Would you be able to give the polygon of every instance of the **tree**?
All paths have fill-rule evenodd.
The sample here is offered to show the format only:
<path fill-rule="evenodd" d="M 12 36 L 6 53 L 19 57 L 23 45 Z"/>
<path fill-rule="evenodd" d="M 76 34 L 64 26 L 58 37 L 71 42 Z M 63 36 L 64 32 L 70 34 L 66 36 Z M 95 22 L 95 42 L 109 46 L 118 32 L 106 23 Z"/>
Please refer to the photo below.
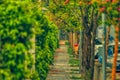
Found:
<path fill-rule="evenodd" d="M 82 67 L 83 65 L 82 69 L 82 73 L 84 74 L 82 74 L 85 80 L 93 80 L 94 68 L 94 42 L 96 34 L 96 30 L 98 26 L 98 20 L 100 15 L 99 14 L 98 8 L 99 2 L 95 1 L 92 2 L 88 0 L 83 0 L 85 1 L 80 1 L 79 3 L 80 5 L 80 9 L 82 18 L 83 28 L 83 35 L 82 42 L 83 40 L 82 47 Z"/>
<path fill-rule="evenodd" d="M 54 20 L 55 22 L 60 19 L 60 24 L 59 26 L 60 28 L 63 27 L 63 29 L 69 29 L 69 31 L 75 31 L 73 30 L 77 27 L 81 27 L 81 23 L 82 24 L 83 32 L 83 39 L 82 37 L 83 42 L 82 46 L 83 52 L 82 51 L 83 57 L 82 56 L 83 63 L 82 61 L 83 65 L 82 64 L 83 68 L 83 76 L 85 79 L 86 80 L 91 80 L 93 79 L 94 65 L 94 41 L 95 37 L 96 29 L 98 25 L 99 14 L 98 9 L 98 2 L 91 2 L 88 0 L 80 1 L 79 3 L 79 0 L 74 0 L 76 1 L 72 0 L 66 0 L 64 3 L 63 1 L 59 2 L 58 0 L 53 0 L 52 5 L 51 7 L 50 5 L 50 9 L 51 13 L 55 16 L 53 16 L 55 20 Z"/>
<path fill-rule="evenodd" d="M 85 80 L 93 80 L 94 66 L 94 42 L 96 34 L 96 30 L 101 19 L 101 15 L 99 14 L 103 13 L 108 14 L 106 15 L 110 18 L 113 18 L 113 16 L 110 16 L 109 13 L 113 13 L 112 14 L 113 15 L 119 14 L 114 11 L 114 13 L 111 12 L 108 10 L 117 6 L 112 5 L 110 6 L 109 7 L 110 3 L 111 5 L 110 0 L 103 1 L 99 0 L 95 1 L 97 0 L 65 0 L 65 2 L 64 2 L 61 0 L 54 0 L 49 4 L 53 4 L 50 7 L 50 13 L 54 14 L 53 15 L 53 21 L 56 22 L 59 20 L 58 26 L 61 27 L 61 25 L 63 29 L 66 28 L 70 30 L 70 31 L 74 30 L 77 25 L 77 27 L 80 26 L 80 28 L 82 23 L 83 35 L 82 39 L 83 43 L 81 44 L 82 46 L 82 64 L 82 76 L 83 76 Z M 78 22 L 76 26 L 76 24 L 73 25 L 71 24 L 75 22 Z M 110 24 L 111 24 L 111 22 L 107 22 Z M 76 17 L 77 15 L 77 19 Z"/>
<path fill-rule="evenodd" d="M 98 2 L 92 1 L 94 2 L 90 2 L 89 0 L 80 1 L 79 3 L 79 0 L 66 0 L 65 2 L 56 0 L 54 0 L 50 3 L 49 7 L 50 11 L 51 14 L 52 12 L 53 17 L 53 21 L 57 23 L 60 29 L 61 27 L 70 31 L 74 31 L 77 27 L 79 31 L 79 27 L 84 28 L 83 29 L 83 39 L 82 37 L 83 41 L 82 47 L 83 51 L 82 49 L 83 57 L 82 57 L 83 59 L 83 70 L 82 68 L 83 72 L 83 77 L 87 80 L 91 80 L 93 79 L 94 65 L 94 41 L 95 37 L 96 29 L 98 25 L 99 14 L 98 9 Z M 82 23 L 82 27 L 81 26 Z"/>

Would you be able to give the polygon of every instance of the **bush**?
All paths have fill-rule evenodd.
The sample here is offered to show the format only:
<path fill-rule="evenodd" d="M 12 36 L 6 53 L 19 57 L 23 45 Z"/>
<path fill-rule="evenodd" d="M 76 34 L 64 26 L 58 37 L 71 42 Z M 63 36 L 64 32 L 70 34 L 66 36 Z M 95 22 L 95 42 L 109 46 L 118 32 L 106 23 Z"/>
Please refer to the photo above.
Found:
<path fill-rule="evenodd" d="M 37 3 L 34 2 L 34 3 L 29 0 L 23 1 L 19 0 L 17 1 L 5 0 L 1 0 L 0 3 L 0 36 L 1 40 L 0 42 L 1 46 L 0 51 L 0 79 L 3 80 L 20 80 L 24 79 L 41 80 L 45 80 L 45 78 L 49 69 L 48 66 L 52 63 L 54 50 L 57 48 L 57 42 L 58 40 L 56 39 L 57 35 L 57 28 L 55 25 L 48 21 L 48 20 L 41 12 L 40 8 L 39 8 Z M 32 39 L 34 35 L 36 40 L 35 53 L 35 63 L 34 60 L 34 56 L 30 50 L 34 47 L 31 45 L 35 44 L 31 41 L 31 37 Z M 34 64 L 35 64 L 36 68 L 35 70 L 32 70 Z"/>
<path fill-rule="evenodd" d="M 49 69 L 49 65 L 52 64 L 54 52 L 58 45 L 58 39 L 56 38 L 58 33 L 58 30 L 56 26 L 50 22 L 48 21 L 46 17 L 41 15 L 41 18 L 40 18 L 42 22 L 40 22 L 41 26 L 42 32 L 41 34 L 37 34 L 36 37 L 36 71 L 38 71 L 39 75 L 41 80 L 45 80 L 46 77 Z"/>
<path fill-rule="evenodd" d="M 24 79 L 27 75 L 28 77 L 30 72 L 29 68 L 27 71 L 25 68 L 25 66 L 28 66 L 25 64 L 25 60 L 26 61 L 31 63 L 27 65 L 33 64 L 30 58 L 31 54 L 29 54 L 28 50 L 29 52 L 30 48 L 31 44 L 30 39 L 34 33 L 33 32 L 32 30 L 33 26 L 33 19 L 31 19 L 32 15 L 33 15 L 31 10 L 30 7 L 32 4 L 28 1 L 13 1 L 7 0 L 5 1 L 1 1 L 0 4 L 0 17 L 1 15 L 0 22 L 0 28 L 1 46 L 0 54 L 1 62 L 2 62 L 1 65 L 0 70 L 1 68 L 2 72 L 0 72 L 1 80 L 17 80 Z M 27 72 L 29 73 L 26 73 Z"/>

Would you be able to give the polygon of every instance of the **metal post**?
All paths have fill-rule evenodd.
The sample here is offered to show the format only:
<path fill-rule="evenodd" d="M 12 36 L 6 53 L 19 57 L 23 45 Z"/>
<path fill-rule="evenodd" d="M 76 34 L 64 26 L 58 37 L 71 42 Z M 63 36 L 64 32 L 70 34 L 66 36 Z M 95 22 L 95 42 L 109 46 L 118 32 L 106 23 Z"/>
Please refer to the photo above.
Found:
<path fill-rule="evenodd" d="M 79 73 L 81 73 L 82 65 L 82 30 L 81 28 L 80 32 L 79 45 Z"/>
<path fill-rule="evenodd" d="M 103 71 L 102 76 L 102 80 L 106 80 L 106 32 L 105 19 L 105 15 L 106 14 L 102 13 L 102 25 L 104 28 L 104 37 L 103 41 L 104 39 L 103 44 L 104 48 L 103 49 L 104 52 L 102 56 L 102 73 Z"/>

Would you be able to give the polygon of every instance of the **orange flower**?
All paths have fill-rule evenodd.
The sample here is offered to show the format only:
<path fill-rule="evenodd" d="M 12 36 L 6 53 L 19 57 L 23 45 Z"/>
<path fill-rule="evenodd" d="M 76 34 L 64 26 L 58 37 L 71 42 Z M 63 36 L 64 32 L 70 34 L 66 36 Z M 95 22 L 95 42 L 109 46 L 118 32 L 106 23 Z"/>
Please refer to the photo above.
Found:
<path fill-rule="evenodd" d="M 83 3 L 84 2 L 80 1 L 79 4 L 82 5 Z"/>
<path fill-rule="evenodd" d="M 119 27 L 117 27 L 114 29 L 118 32 L 119 31 Z"/>
<path fill-rule="evenodd" d="M 69 3 L 70 0 L 67 0 L 63 3 L 65 4 Z"/>
<path fill-rule="evenodd" d="M 101 7 L 103 8 L 99 8 L 101 9 L 98 11 L 103 12 L 105 11 L 105 7 Z"/>
<path fill-rule="evenodd" d="M 116 0 L 112 0 L 112 2 L 116 2 Z"/>
<path fill-rule="evenodd" d="M 120 18 L 114 18 L 114 20 L 120 21 Z"/>
<path fill-rule="evenodd" d="M 110 2 L 110 0 L 106 0 L 106 2 Z"/>
<path fill-rule="evenodd" d="M 87 3 L 90 5 L 93 3 L 91 1 Z"/>
<path fill-rule="evenodd" d="M 106 1 L 102 1 L 102 4 L 106 4 Z"/>
<path fill-rule="evenodd" d="M 120 1 L 118 0 L 112 0 L 113 3 L 118 3 Z"/>

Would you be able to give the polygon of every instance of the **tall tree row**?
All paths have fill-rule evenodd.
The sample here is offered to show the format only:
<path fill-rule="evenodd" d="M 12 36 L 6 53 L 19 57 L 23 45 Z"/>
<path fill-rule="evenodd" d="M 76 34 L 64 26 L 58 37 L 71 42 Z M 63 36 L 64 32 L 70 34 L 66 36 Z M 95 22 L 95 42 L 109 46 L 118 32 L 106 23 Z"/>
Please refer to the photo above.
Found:
<path fill-rule="evenodd" d="M 50 7 L 50 13 L 52 13 L 52 17 L 53 21 L 57 23 L 60 26 L 58 27 L 71 31 L 75 31 L 73 30 L 77 27 L 81 28 L 82 28 L 83 32 L 83 38 L 82 36 L 83 43 L 81 44 L 82 46 L 82 67 L 82 76 L 83 76 L 85 80 L 93 80 L 94 66 L 94 54 L 95 42 L 94 42 L 96 34 L 96 30 L 98 26 L 98 25 L 102 23 L 101 20 L 101 15 L 103 12 L 106 16 L 106 21 L 102 24 L 109 25 L 109 26 L 113 24 L 111 21 L 116 22 L 115 19 L 119 18 L 119 9 L 118 4 L 119 6 L 119 0 L 114 0 L 116 1 L 111 2 L 111 0 L 103 0 L 105 1 L 97 0 L 65 0 L 66 1 L 58 0 L 54 0 L 49 3 L 48 10 Z M 117 24 L 119 21 L 120 20 L 117 20 Z"/>

